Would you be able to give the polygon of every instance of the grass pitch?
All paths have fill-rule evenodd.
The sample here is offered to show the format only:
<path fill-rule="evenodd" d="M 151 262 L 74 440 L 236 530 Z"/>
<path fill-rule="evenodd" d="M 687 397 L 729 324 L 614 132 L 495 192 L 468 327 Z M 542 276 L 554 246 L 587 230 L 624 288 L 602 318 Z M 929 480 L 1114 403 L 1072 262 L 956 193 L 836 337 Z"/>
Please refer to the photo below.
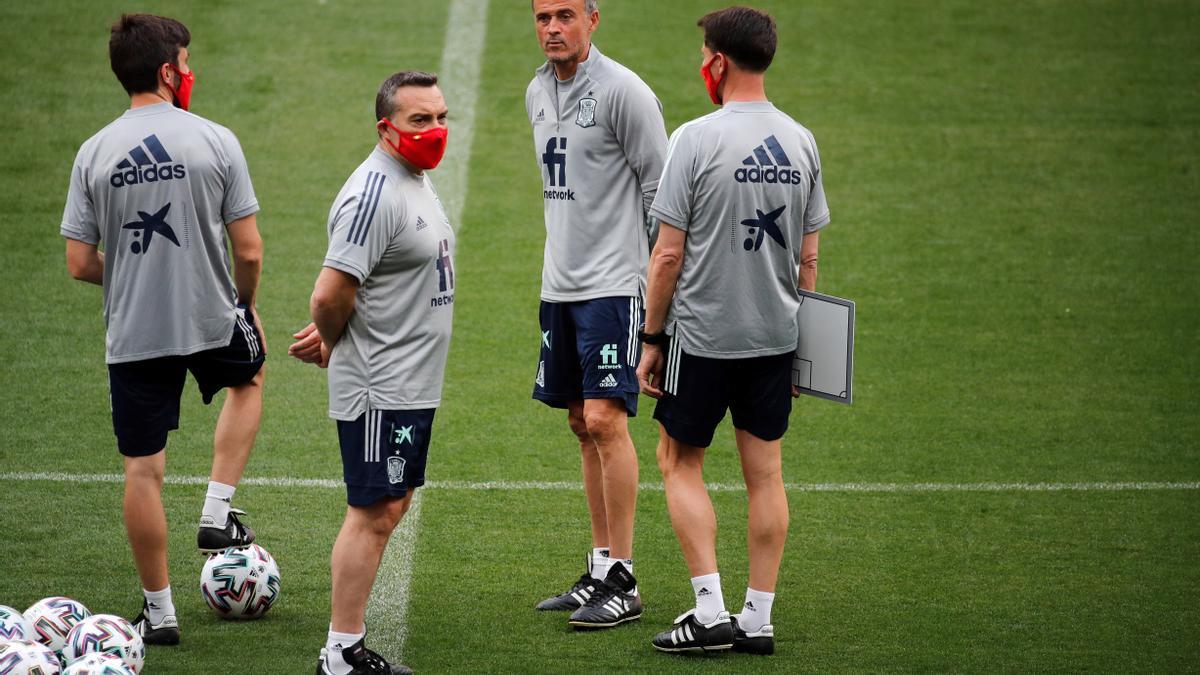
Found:
<path fill-rule="evenodd" d="M 1200 11 L 1190 2 L 826 2 L 762 1 L 780 23 L 780 52 L 768 76 L 768 93 L 818 138 L 834 223 L 823 235 L 819 290 L 858 301 L 857 402 L 848 408 L 808 399 L 798 402 L 785 443 L 785 476 L 794 482 L 1031 482 L 1196 481 L 1200 475 L 1200 305 L 1196 213 L 1200 211 Z M 405 662 L 424 672 L 709 671 L 861 671 L 1196 670 L 1200 659 L 1200 492 L 791 493 L 792 527 L 775 609 L 778 655 L 767 660 L 727 655 L 692 660 L 653 653 L 648 640 L 690 603 L 687 575 L 659 491 L 641 494 L 635 549 L 647 613 L 638 624 L 598 634 L 574 634 L 559 619 L 526 608 L 573 580 L 588 544 L 582 492 L 431 489 L 425 493 L 413 567 Z M 270 352 L 263 429 L 247 475 L 337 479 L 340 466 L 321 373 L 284 358 L 290 332 L 306 323 L 306 301 L 323 254 L 328 207 L 341 184 L 370 149 L 373 94 L 382 77 L 399 68 L 439 69 L 447 16 L 440 3 L 151 2 L 145 9 L 178 17 L 193 30 L 194 110 L 235 130 L 244 145 L 260 201 L 267 256 L 260 302 Z M 121 465 L 110 430 L 99 290 L 67 278 L 57 231 L 72 159 L 80 143 L 126 108 L 126 100 L 106 64 L 107 24 L 126 8 L 117 3 L 76 1 L 0 6 L 0 119 L 8 132 L 0 163 L 0 343 L 6 356 L 0 370 L 0 471 L 118 472 Z M 540 59 L 525 3 L 496 2 L 490 7 L 467 201 L 459 243 L 455 333 L 428 474 L 433 481 L 578 481 L 578 459 L 562 415 L 528 399 L 538 351 L 536 313 L 543 230 L 537 172 L 521 95 Z M 337 489 L 244 486 L 237 497 L 282 568 L 282 599 L 264 621 L 236 625 L 212 619 L 194 588 L 202 561 L 191 547 L 202 487 L 168 486 L 172 578 L 185 636 L 180 649 L 151 649 L 148 673 L 310 672 L 328 624 L 328 553 L 344 507 Z M 135 614 L 138 588 L 119 519 L 119 486 L 0 480 L 0 603 L 23 608 L 45 595 L 72 594 L 95 611 Z M 669 129 L 711 110 L 700 81 L 696 18 L 723 2 L 605 0 L 596 44 L 644 77 L 662 100 Z M 172 474 L 206 475 L 214 413 L 190 390 L 168 453 Z M 738 606 L 745 581 L 743 494 L 714 495 L 722 530 L 718 550 L 728 605 Z M 656 481 L 652 401 L 645 399 L 632 427 L 645 481 Z M 739 480 L 727 425 L 709 453 L 710 480 Z"/>

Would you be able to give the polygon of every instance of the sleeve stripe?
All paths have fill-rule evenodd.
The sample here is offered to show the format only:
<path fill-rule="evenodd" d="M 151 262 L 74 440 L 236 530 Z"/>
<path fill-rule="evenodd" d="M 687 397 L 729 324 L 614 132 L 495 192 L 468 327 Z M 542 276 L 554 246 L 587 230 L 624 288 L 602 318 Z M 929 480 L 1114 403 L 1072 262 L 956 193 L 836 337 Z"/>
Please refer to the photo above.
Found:
<path fill-rule="evenodd" d="M 367 179 L 364 184 L 363 190 L 358 199 L 358 204 L 352 225 L 347 236 L 347 242 L 354 242 L 357 228 L 363 211 L 370 186 L 376 174 L 374 172 L 370 172 Z"/>
<path fill-rule="evenodd" d="M 381 194 L 383 185 L 386 180 L 386 175 L 379 173 L 371 199 L 371 203 L 370 210 L 364 222 L 357 241 L 358 245 L 363 245 L 375 214 Z"/>

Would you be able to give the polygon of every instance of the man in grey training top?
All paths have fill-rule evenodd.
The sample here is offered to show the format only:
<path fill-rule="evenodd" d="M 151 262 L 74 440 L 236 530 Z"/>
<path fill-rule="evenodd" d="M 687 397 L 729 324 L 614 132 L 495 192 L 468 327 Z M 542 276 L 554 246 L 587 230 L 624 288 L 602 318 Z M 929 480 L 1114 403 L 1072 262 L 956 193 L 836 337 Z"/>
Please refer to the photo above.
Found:
<path fill-rule="evenodd" d="M 364 612 L 388 540 L 411 503 L 415 490 L 423 484 L 434 416 L 440 401 L 451 330 L 455 283 L 454 261 L 455 235 L 426 171 L 439 165 L 447 144 L 447 109 L 435 74 L 404 70 L 383 81 L 375 100 L 375 127 L 378 139 L 372 152 L 345 183 L 331 207 L 328 224 L 329 246 L 311 298 L 312 324 L 300 332 L 289 351 L 294 357 L 328 368 L 329 416 L 336 419 L 349 507 L 332 552 L 332 615 L 328 637 L 317 664 L 317 675 L 383 675 L 412 672 L 404 666 L 394 666 L 365 646 Z"/>
<path fill-rule="evenodd" d="M 547 58 L 526 90 L 526 112 L 532 125 L 535 154 L 542 176 L 546 231 L 540 310 L 541 347 L 533 397 L 551 406 L 568 410 L 568 424 L 579 440 L 593 546 L 586 571 L 570 590 L 542 601 L 537 609 L 571 611 L 569 623 L 577 628 L 604 628 L 639 618 L 643 610 L 633 575 L 632 547 L 638 475 L 636 451 L 629 434 L 627 417 L 636 414 L 638 393 L 635 371 L 639 352 L 637 338 L 648 255 L 647 210 L 654 197 L 667 143 L 660 103 L 636 74 L 600 53 L 590 39 L 600 20 L 595 0 L 534 0 L 532 6 L 538 40 Z"/>
<path fill-rule="evenodd" d="M 696 605 L 652 641 L 662 651 L 737 650 L 767 655 L 775 650 L 770 614 L 787 531 L 788 513 L 781 472 L 781 444 L 791 407 L 790 367 L 797 340 L 798 288 L 815 289 L 818 231 L 830 221 L 813 134 L 767 101 L 763 77 L 775 53 L 776 28 L 770 15 L 739 6 L 705 15 L 699 23 L 704 32 L 702 74 L 709 96 L 722 110 L 682 125 L 672 136 L 662 179 L 651 212 L 662 225 L 650 264 L 644 351 L 638 374 L 644 392 L 660 399 L 653 414 L 660 423 L 659 458 L 671 519 L 690 571 Z M 725 411 L 730 409 L 749 500 L 749 584 L 741 614 L 731 617 L 725 610 L 715 554 L 716 520 L 702 474 L 704 454 Z"/>
<path fill-rule="evenodd" d="M 74 278 L 103 286 L 113 426 L 125 468 L 124 520 L 144 593 L 143 611 L 133 622 L 147 644 L 178 644 L 180 633 L 168 579 L 166 518 L 161 499 L 168 431 L 178 428 L 180 398 L 188 370 L 194 375 L 206 405 L 223 387 L 229 390 L 215 429 L 212 472 L 196 538 L 201 552 L 248 546 L 256 537 L 229 507 L 254 443 L 261 416 L 265 343 L 254 307 L 263 250 L 254 215 L 259 209 L 240 144 L 230 130 L 186 111 L 195 77 L 188 65 L 189 31 L 174 19 L 145 14 L 125 14 L 112 26 L 109 49 L 112 70 L 130 97 L 130 109 L 83 144 L 74 162 L 60 233 L 66 238 L 67 267 Z M 233 252 L 232 277 L 226 253 L 227 237 Z"/>

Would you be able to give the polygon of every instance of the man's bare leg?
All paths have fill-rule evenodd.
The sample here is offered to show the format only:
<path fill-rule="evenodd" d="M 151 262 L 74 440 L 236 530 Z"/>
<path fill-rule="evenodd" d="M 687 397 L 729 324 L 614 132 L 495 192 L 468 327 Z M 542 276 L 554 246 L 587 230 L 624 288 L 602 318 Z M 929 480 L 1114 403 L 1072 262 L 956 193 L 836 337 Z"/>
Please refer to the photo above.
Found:
<path fill-rule="evenodd" d="M 669 514 L 692 578 L 717 573 L 717 565 L 715 549 L 716 531 L 716 516 L 703 479 L 703 465 L 705 449 L 683 444 L 667 435 L 660 425 L 660 437 L 657 452 L 658 465 L 663 476 Z"/>
<path fill-rule="evenodd" d="M 626 410 L 622 399 L 586 399 L 584 403 L 584 418 L 587 432 L 594 443 L 598 453 L 603 476 L 603 499 L 608 531 L 607 540 L 611 559 L 631 559 L 638 483 L 638 465 L 636 451 L 629 433 Z"/>
<path fill-rule="evenodd" d="M 580 442 L 582 477 L 588 506 L 593 548 L 608 549 L 609 536 L 604 495 L 603 472 L 599 452 L 587 429 L 585 421 L 583 401 L 573 401 L 568 404 L 568 423 Z"/>
<path fill-rule="evenodd" d="M 789 521 L 788 503 L 782 477 L 780 440 L 765 441 L 744 430 L 736 430 L 736 438 L 749 499 L 749 517 L 747 542 L 750 568 L 749 573 L 749 588 L 770 593 L 774 592 L 785 545 Z"/>
<path fill-rule="evenodd" d="M 167 557 L 167 523 L 161 495 L 166 462 L 165 449 L 153 455 L 138 457 L 124 457 L 125 481 L 123 508 L 125 524 L 134 559 L 143 588 L 154 591 L 166 588 L 169 584 Z"/>

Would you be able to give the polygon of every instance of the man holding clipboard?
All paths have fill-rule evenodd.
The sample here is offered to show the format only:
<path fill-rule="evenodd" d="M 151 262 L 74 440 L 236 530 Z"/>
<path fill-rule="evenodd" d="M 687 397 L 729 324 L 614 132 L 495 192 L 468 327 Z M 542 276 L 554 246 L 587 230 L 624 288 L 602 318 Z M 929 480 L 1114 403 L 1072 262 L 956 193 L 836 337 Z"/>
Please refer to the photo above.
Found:
<path fill-rule="evenodd" d="M 672 136 L 658 192 L 650 212 L 662 225 L 650 264 L 639 383 L 644 393 L 659 399 L 654 416 L 660 423 L 658 462 L 663 474 L 670 516 L 691 574 L 697 604 L 652 641 L 656 649 L 673 652 L 730 649 L 768 655 L 775 649 L 770 614 L 788 526 L 788 508 L 781 471 L 781 443 L 796 390 L 791 384 L 792 362 L 797 345 L 798 288 L 815 289 L 819 230 L 830 221 L 813 134 L 768 102 L 763 77 L 774 56 L 777 35 L 772 17 L 756 10 L 738 7 L 708 14 L 698 22 L 704 32 L 702 76 L 711 99 L 721 110 L 683 125 Z M 727 408 L 731 413 L 749 498 L 749 584 L 741 614 L 731 617 L 725 608 L 715 554 L 716 520 L 702 475 L 704 452 Z"/>

